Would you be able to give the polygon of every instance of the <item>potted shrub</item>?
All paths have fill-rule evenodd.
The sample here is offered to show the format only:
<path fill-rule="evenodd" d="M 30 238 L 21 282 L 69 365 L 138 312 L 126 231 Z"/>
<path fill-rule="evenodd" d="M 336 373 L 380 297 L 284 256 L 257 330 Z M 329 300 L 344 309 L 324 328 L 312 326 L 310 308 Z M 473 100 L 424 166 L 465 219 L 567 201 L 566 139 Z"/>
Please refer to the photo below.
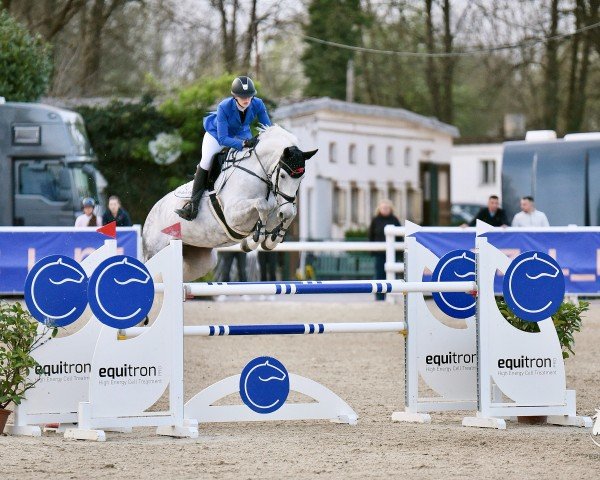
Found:
<path fill-rule="evenodd" d="M 36 384 L 37 380 L 29 377 L 29 372 L 38 365 L 31 353 L 49 338 L 44 332 L 39 336 L 38 331 L 38 323 L 18 302 L 11 304 L 5 301 L 0 301 L 0 435 L 3 431 L 6 421 L 11 412 L 6 407 L 11 404 L 19 405 L 25 397 L 26 392 Z M 50 338 L 57 334 L 57 329 L 53 328 Z"/>
<path fill-rule="evenodd" d="M 573 349 L 574 345 L 574 333 L 581 331 L 582 319 L 582 314 L 589 309 L 589 302 L 578 300 L 577 304 L 569 301 L 564 301 L 552 318 L 562 350 L 563 360 L 575 354 Z M 504 317 L 510 324 L 519 329 L 526 332 L 539 332 L 538 324 L 534 322 L 526 322 L 516 316 L 507 305 L 503 297 L 497 297 L 496 301 L 498 308 Z M 519 422 L 524 423 L 537 424 L 546 422 L 546 416 L 530 416 L 528 417 L 518 417 Z"/>

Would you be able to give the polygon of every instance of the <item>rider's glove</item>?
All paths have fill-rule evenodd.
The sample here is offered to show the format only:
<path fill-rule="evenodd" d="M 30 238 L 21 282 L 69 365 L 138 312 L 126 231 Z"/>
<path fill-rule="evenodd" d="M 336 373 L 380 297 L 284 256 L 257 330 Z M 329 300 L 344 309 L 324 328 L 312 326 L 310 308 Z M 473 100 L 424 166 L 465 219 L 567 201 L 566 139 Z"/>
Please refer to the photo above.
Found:
<path fill-rule="evenodd" d="M 244 140 L 243 145 L 246 148 L 255 148 L 258 143 L 258 137 L 255 136 L 250 139 Z"/>

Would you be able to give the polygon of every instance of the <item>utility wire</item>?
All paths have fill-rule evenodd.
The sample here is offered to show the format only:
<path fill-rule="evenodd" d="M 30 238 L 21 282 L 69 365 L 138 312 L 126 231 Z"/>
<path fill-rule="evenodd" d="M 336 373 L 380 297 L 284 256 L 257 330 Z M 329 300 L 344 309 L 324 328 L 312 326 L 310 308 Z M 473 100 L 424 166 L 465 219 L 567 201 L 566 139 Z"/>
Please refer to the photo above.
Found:
<path fill-rule="evenodd" d="M 559 34 L 552 36 L 532 39 L 518 43 L 495 46 L 482 49 L 477 49 L 455 52 L 442 52 L 436 53 L 403 51 L 385 50 L 349 45 L 321 39 L 311 36 L 303 34 L 293 34 L 311 42 L 358 52 L 399 56 L 406 57 L 440 58 L 449 57 L 462 57 L 478 55 L 531 46 L 548 41 L 557 40 L 569 37 L 600 27 L 600 21 L 593 24 L 577 29 L 569 33 Z"/>

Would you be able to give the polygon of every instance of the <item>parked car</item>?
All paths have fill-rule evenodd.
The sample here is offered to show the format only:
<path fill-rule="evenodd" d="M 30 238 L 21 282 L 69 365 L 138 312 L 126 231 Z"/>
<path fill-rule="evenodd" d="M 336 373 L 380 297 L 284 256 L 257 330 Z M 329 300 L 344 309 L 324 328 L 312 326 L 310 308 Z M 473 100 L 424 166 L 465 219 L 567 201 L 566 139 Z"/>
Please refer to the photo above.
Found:
<path fill-rule="evenodd" d="M 456 226 L 468 223 L 475 218 L 480 209 L 485 207 L 485 205 L 477 204 L 453 204 L 451 207 L 451 225 Z"/>

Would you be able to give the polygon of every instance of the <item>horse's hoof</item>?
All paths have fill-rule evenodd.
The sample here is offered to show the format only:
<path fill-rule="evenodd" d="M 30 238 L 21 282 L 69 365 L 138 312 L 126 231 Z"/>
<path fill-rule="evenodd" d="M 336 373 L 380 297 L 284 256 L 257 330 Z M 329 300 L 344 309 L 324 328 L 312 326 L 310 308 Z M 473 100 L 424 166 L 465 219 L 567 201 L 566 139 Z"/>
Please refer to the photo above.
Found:
<path fill-rule="evenodd" d="M 248 253 L 252 251 L 252 248 L 249 247 L 247 242 L 245 239 L 240 243 L 240 247 L 243 252 Z"/>
<path fill-rule="evenodd" d="M 270 251 L 274 249 L 276 245 L 277 244 L 273 244 L 270 246 L 267 245 L 267 241 L 266 240 L 261 243 L 261 245 L 262 249 L 266 251 Z"/>

